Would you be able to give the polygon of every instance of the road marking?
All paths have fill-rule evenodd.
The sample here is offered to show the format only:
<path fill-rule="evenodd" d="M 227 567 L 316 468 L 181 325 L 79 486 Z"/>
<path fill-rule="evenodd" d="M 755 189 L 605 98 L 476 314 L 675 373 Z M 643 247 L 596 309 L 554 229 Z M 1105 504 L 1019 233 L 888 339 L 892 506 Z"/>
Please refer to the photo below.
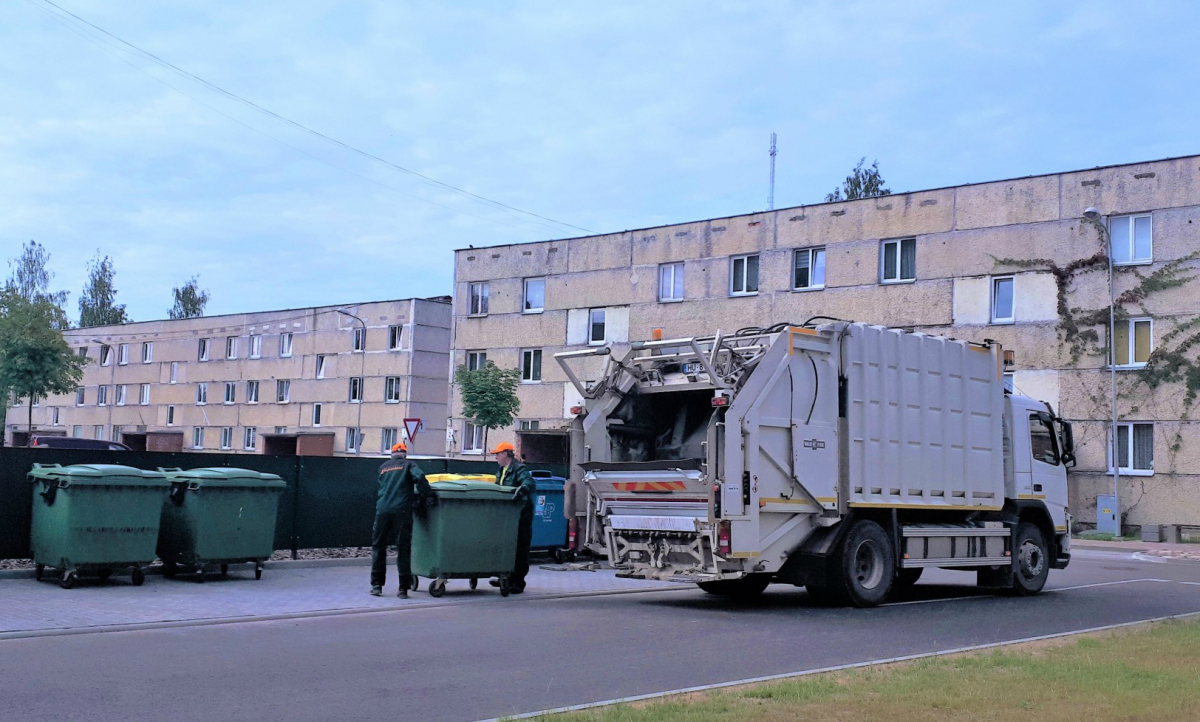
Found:
<path fill-rule="evenodd" d="M 1148 582 L 1168 583 L 1172 580 L 1160 579 L 1146 578 L 1144 579 L 1122 580 L 1065 587 L 1046 590 L 1048 592 L 1056 592 L 1090 588 L 1133 583 Z"/>
<path fill-rule="evenodd" d="M 1200 586 L 1200 582 L 1178 582 L 1178 583 L 1186 585 L 1199 586 Z"/>
<path fill-rule="evenodd" d="M 591 709 L 625 703 L 637 702 L 751 684 L 783 680 L 820 674 L 964 653 L 1111 630 L 1125 628 L 1150 623 L 1182 619 L 1200 616 L 1200 610 L 1185 613 L 1043 635 L 1011 640 L 895 657 L 744 679 L 587 703 L 485 719 L 478 722 L 500 722 L 504 720 L 517 720 Z"/>

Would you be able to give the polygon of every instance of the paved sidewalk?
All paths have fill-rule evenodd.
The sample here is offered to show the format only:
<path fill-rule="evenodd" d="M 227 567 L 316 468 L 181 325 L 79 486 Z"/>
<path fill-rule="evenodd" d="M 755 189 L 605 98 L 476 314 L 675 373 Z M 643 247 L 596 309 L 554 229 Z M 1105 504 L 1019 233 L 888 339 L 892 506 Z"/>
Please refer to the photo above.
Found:
<path fill-rule="evenodd" d="M 114 577 L 106 582 L 82 578 L 75 589 L 61 590 L 56 580 L 0 579 L 0 638 L 116 626 L 197 623 L 383 611 L 422 606 L 497 602 L 518 603 L 522 598 L 624 592 L 681 588 L 665 582 L 618 579 L 611 570 L 587 571 L 551 571 L 536 567 L 530 572 L 526 594 L 505 599 L 482 578 L 478 589 L 472 592 L 466 580 L 449 580 L 444 597 L 436 599 L 427 594 L 428 580 L 422 578 L 420 589 L 405 600 L 396 597 L 395 567 L 389 568 L 389 582 L 382 597 L 370 597 L 367 565 L 267 568 L 261 580 L 255 580 L 252 566 L 234 567 L 226 578 L 210 574 L 202 584 L 185 575 L 173 580 L 150 574 L 142 587 L 131 586 L 128 577 Z"/>
<path fill-rule="evenodd" d="M 1079 539 L 1072 538 L 1071 543 L 1072 548 L 1120 551 L 1143 554 L 1150 556 L 1196 560 L 1200 560 L 1200 544 L 1188 543 L 1181 543 L 1177 544 L 1135 541 L 1124 541 L 1116 540 L 1110 541 Z"/>

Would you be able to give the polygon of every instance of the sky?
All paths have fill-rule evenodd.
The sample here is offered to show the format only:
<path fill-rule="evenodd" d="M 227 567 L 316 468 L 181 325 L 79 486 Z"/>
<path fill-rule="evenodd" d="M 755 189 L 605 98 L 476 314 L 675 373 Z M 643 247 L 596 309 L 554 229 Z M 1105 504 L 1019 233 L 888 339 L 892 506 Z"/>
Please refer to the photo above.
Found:
<path fill-rule="evenodd" d="M 174 288 L 195 274 L 210 293 L 208 315 L 451 293 L 454 249 L 586 235 L 758 211 L 767 208 L 770 133 L 778 133 L 775 207 L 821 202 L 862 156 L 877 161 L 890 189 L 900 192 L 1200 153 L 1200 68 L 1195 49 L 1200 3 L 1176 2 L 779 2 L 505 2 L 413 3 L 394 0 L 165 3 L 142 0 L 10 0 L 0 5 L 0 258 L 13 259 L 31 238 L 51 252 L 52 287 L 71 291 L 69 311 L 74 317 L 89 258 L 112 256 L 119 298 L 135 321 L 166 317 Z"/>

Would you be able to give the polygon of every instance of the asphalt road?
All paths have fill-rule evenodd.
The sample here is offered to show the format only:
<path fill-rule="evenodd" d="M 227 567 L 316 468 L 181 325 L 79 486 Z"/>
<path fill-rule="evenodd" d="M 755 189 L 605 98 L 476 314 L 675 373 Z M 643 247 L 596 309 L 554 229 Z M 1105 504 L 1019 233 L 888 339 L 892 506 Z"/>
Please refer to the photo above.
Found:
<path fill-rule="evenodd" d="M 536 600 L 516 597 L 490 604 L 401 610 L 376 614 L 0 641 L 0 720 L 290 720 L 473 720 L 579 703 L 1069 631 L 1200 611 L 1200 564 L 1193 562 L 1148 562 L 1125 554 L 1077 550 L 1071 569 L 1052 573 L 1049 591 L 1032 599 L 977 594 L 969 574 L 935 571 L 900 602 L 870 610 L 821 608 L 811 605 L 803 590 L 773 588 L 753 604 L 733 604 L 690 589 L 581 598 Z"/>

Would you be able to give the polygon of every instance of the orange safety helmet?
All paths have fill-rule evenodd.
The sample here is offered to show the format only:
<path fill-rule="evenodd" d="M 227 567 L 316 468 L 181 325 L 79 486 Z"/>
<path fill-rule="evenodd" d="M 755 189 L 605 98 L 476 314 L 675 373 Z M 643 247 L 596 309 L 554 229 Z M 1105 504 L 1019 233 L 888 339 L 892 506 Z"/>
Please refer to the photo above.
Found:
<path fill-rule="evenodd" d="M 515 449 L 512 443 L 506 442 L 501 442 L 489 453 L 496 454 L 504 452 L 510 452 L 515 453 Z"/>
<path fill-rule="evenodd" d="M 398 442 L 391 447 L 391 452 L 402 451 L 407 452 L 407 448 L 404 442 Z"/>

